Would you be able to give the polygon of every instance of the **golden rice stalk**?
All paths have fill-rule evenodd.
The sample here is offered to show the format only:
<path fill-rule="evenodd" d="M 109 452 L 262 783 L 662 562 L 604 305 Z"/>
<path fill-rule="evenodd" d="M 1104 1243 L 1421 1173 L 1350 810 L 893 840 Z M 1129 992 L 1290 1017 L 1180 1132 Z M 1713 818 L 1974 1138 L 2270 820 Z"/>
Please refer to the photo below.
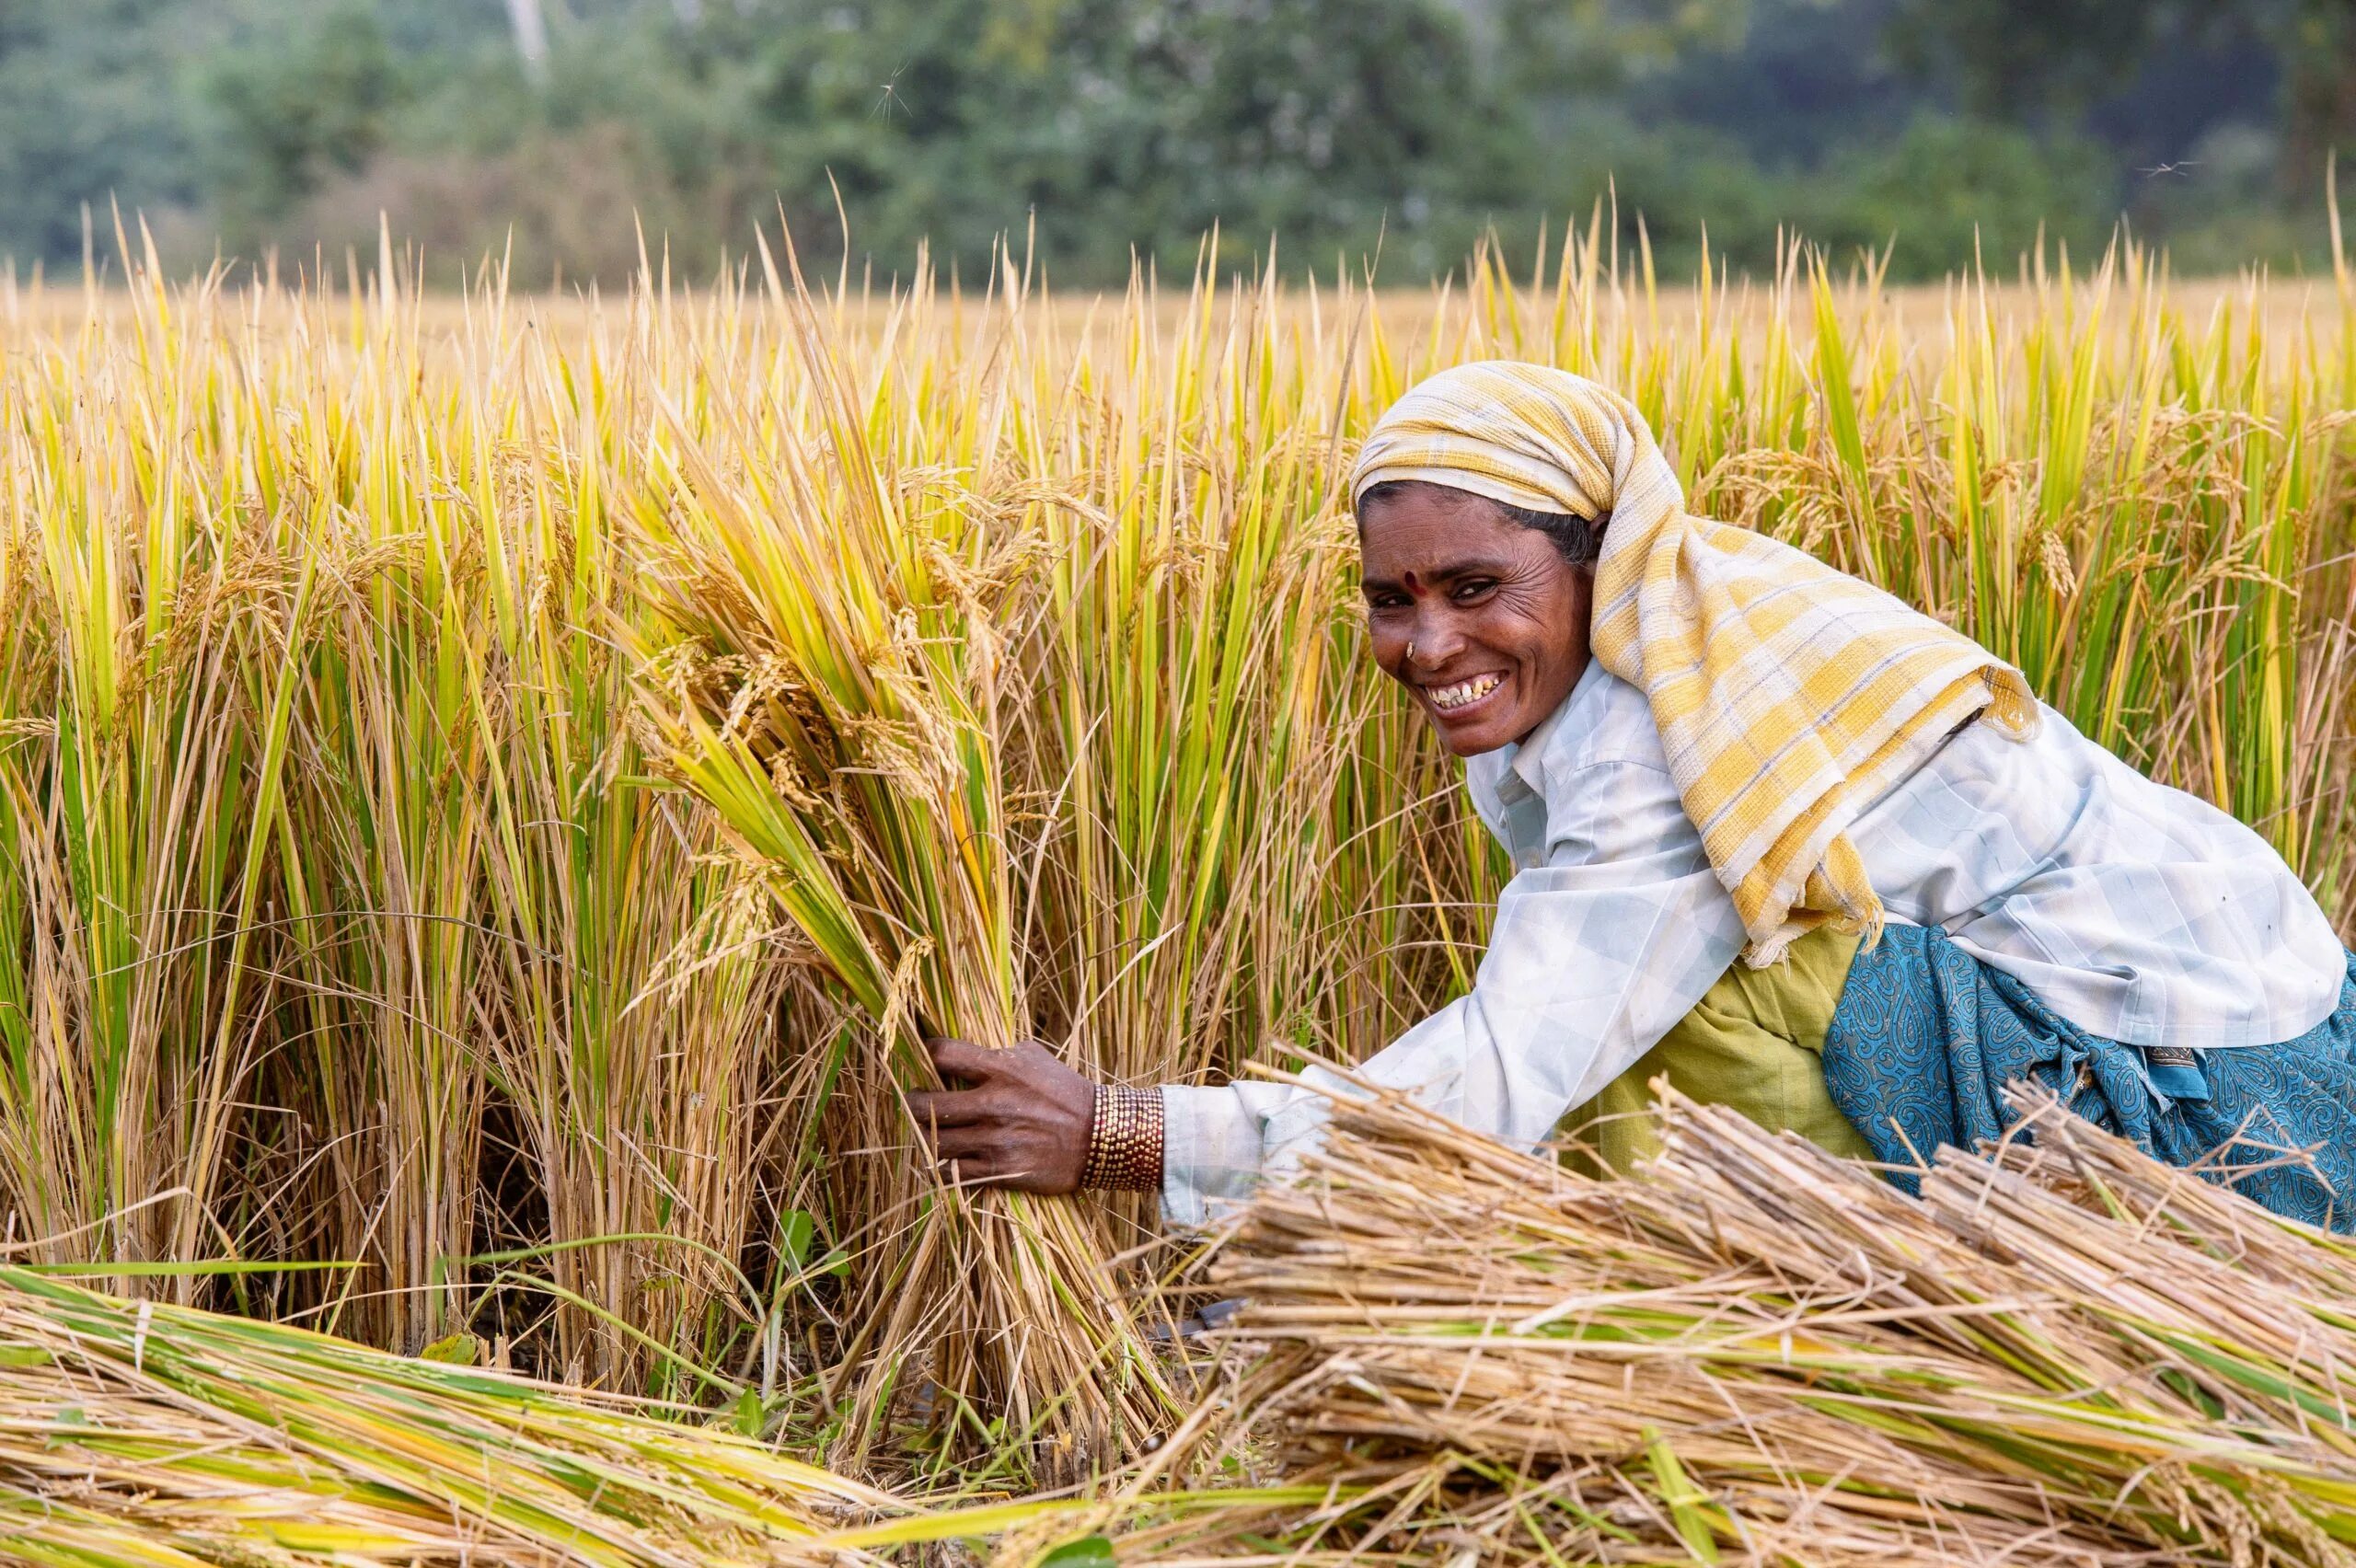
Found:
<path fill-rule="evenodd" d="M 32 1563 L 523 1565 L 568 1562 L 613 1568 L 856 1561 L 861 1554 L 815 1543 L 831 1531 L 894 1520 L 907 1531 L 918 1510 L 726 1430 L 659 1418 L 618 1400 L 470 1366 L 397 1357 L 304 1330 L 155 1303 L 133 1304 L 17 1267 L 0 1267 L 0 1557 Z"/>
<path fill-rule="evenodd" d="M 970 529 L 954 488 L 904 479 L 905 437 L 924 438 L 895 386 L 861 390 L 849 347 L 829 332 L 796 276 L 791 293 L 770 273 L 799 362 L 802 439 L 780 444 L 773 464 L 733 473 L 724 451 L 749 439 L 755 407 L 722 408 L 707 432 L 675 418 L 655 456 L 673 500 L 654 549 L 671 559 L 670 618 L 693 642 L 674 655 L 673 689 L 653 693 L 653 716 L 678 777 L 713 810 L 825 971 L 871 1022 L 898 1090 L 936 1084 L 920 1040 L 937 1032 L 1005 1047 L 1027 1033 L 1005 758 L 1009 710 L 1022 699 L 1003 649 L 1015 634 L 977 595 L 987 538 Z M 860 1458 L 906 1386 L 930 1382 L 953 1401 L 982 1400 L 1005 1443 L 1041 1436 L 1049 1470 L 1072 1474 L 1106 1462 L 1164 1422 L 1175 1407 L 1133 1299 L 1119 1287 L 1096 1228 L 1076 1201 L 961 1191 L 933 1179 L 904 1115 L 890 1129 L 904 1164 L 898 1222 L 915 1232 L 880 1320 L 858 1331 L 881 1343 L 850 1400 L 866 1412 L 852 1438 Z"/>
<path fill-rule="evenodd" d="M 1484 1139 L 1395 1097 L 1343 1104 L 1301 1186 L 1266 1191 L 1241 1218 L 1210 1278 L 1251 1304 L 1230 1334 L 1249 1363 L 1233 1395 L 1245 1423 L 1293 1474 L 1368 1490 L 1287 1526 L 1301 1538 L 1438 1560 L 1863 1562 L 2344 1563 L 2356 1557 L 2356 1422 L 2343 1393 L 2356 1377 L 2356 1246 L 2263 1210 L 2025 1093 L 2021 1134 L 1991 1159 L 1942 1150 L 1913 1200 L 1861 1166 L 1669 1093 L 1663 1155 L 1631 1180 L 1601 1182 Z"/>

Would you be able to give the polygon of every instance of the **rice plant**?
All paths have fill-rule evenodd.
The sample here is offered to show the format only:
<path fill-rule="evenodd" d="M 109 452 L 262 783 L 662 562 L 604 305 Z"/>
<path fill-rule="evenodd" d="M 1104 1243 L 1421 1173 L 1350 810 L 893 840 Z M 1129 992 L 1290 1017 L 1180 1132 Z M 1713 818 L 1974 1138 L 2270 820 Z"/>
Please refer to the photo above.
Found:
<path fill-rule="evenodd" d="M 153 1304 L 131 1305 L 64 1281 L 7 1267 L 0 1283 L 0 1552 L 29 1563 L 536 1563 L 562 1561 L 608 1565 L 860 1561 L 863 1552 L 814 1544 L 843 1528 L 896 1519 L 897 1533 L 923 1537 L 926 1524 L 887 1495 L 789 1458 L 743 1434 L 693 1424 L 456 1360 L 396 1357 L 304 1330 Z"/>
<path fill-rule="evenodd" d="M 2082 730 L 2259 826 L 2355 933 L 2356 543 L 2356 296 L 2348 284 L 2181 283 L 2134 247 L 1906 292 L 1796 248 L 1772 275 L 1666 287 L 1602 213 L 1524 266 L 1490 250 L 1430 293 L 1212 275 L 1089 302 L 1037 293 L 1012 259 L 982 288 L 803 278 L 788 256 L 688 290 L 653 262 L 626 299 L 528 299 L 488 267 L 462 297 L 421 295 L 391 245 L 341 279 L 165 282 L 133 244 L 122 294 L 0 295 L 0 1206 L 45 1262 L 105 1262 L 128 1289 L 323 1324 L 401 1351 L 469 1331 L 537 1372 L 736 1412 L 860 1468 L 1017 1482 L 1120 1463 L 1189 1408 L 1156 1328 L 1171 1255 L 1139 1200 L 1011 1201 L 947 1188 L 920 1165 L 899 1095 L 928 1081 L 921 1033 L 1043 1038 L 1092 1074 L 1138 1084 L 1362 1056 L 1467 984 L 1503 869 L 1456 793 L 1457 773 L 1363 659 L 1341 471 L 1371 418 L 1427 370 L 1484 355 L 1544 358 L 1623 386 L 1661 431 L 1699 509 L 1776 532 L 1926 606 L 2015 661 Z"/>

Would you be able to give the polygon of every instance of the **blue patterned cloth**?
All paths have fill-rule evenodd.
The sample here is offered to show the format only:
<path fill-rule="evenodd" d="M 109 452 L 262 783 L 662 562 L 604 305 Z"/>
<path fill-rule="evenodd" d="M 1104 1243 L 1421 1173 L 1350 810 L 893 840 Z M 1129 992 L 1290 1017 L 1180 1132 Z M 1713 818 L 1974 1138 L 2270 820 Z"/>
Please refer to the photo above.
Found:
<path fill-rule="evenodd" d="M 2217 1157 L 2225 1166 L 2263 1164 L 2288 1148 L 2306 1151 L 2310 1164 L 2284 1163 L 2238 1179 L 2237 1189 L 2276 1213 L 2343 1231 L 2356 1229 L 2356 953 L 2351 953 L 2338 1010 L 2314 1030 L 2284 1043 L 2204 1051 L 2146 1050 L 2091 1035 L 2053 1013 L 2020 980 L 1978 961 L 1934 927 L 1891 927 L 1854 962 L 1822 1054 L 1831 1097 L 1886 1163 L 1912 1165 L 1944 1144 L 1964 1148 L 2000 1136 L 2010 1122 L 2001 1092 L 2010 1081 L 2031 1078 L 2059 1092 L 2071 1109 L 2175 1166 L 2190 1166 L 2239 1138 L 2244 1144 Z M 1895 1173 L 1897 1183 L 1913 1192 L 1915 1178 Z"/>

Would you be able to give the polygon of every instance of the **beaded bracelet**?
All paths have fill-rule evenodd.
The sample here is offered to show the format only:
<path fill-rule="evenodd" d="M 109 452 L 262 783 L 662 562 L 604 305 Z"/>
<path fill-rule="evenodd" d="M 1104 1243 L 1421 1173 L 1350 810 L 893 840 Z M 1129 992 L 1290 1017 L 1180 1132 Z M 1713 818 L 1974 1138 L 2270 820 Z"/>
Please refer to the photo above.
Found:
<path fill-rule="evenodd" d="M 1150 1191 L 1160 1189 L 1162 1175 L 1163 1116 L 1162 1098 L 1158 1090 L 1101 1086 L 1096 1089 L 1089 1147 L 1080 1182 L 1081 1189 L 1105 1191 Z"/>

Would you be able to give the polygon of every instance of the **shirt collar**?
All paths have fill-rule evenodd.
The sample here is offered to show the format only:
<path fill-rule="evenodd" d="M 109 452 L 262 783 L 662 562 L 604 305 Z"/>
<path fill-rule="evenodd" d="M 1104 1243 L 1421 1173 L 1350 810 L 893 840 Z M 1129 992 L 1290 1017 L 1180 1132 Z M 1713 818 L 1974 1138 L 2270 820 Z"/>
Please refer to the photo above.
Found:
<path fill-rule="evenodd" d="M 1569 717 L 1590 693 L 1599 688 L 1605 674 L 1599 661 L 1590 656 L 1581 675 L 1561 703 L 1521 741 L 1499 749 L 1505 767 L 1498 784 L 1502 792 L 1515 783 L 1542 797 L 1546 793 L 1546 764 L 1556 738 L 1569 727 Z"/>
<path fill-rule="evenodd" d="M 1522 740 L 1468 759 L 1465 780 L 1476 811 L 1508 849 L 1533 834 L 1542 842 L 1548 758 L 1586 726 L 1572 716 L 1597 702 L 1609 676 L 1593 658 L 1565 700 Z M 1525 820 L 1534 810 L 1539 815 L 1535 824 Z"/>

